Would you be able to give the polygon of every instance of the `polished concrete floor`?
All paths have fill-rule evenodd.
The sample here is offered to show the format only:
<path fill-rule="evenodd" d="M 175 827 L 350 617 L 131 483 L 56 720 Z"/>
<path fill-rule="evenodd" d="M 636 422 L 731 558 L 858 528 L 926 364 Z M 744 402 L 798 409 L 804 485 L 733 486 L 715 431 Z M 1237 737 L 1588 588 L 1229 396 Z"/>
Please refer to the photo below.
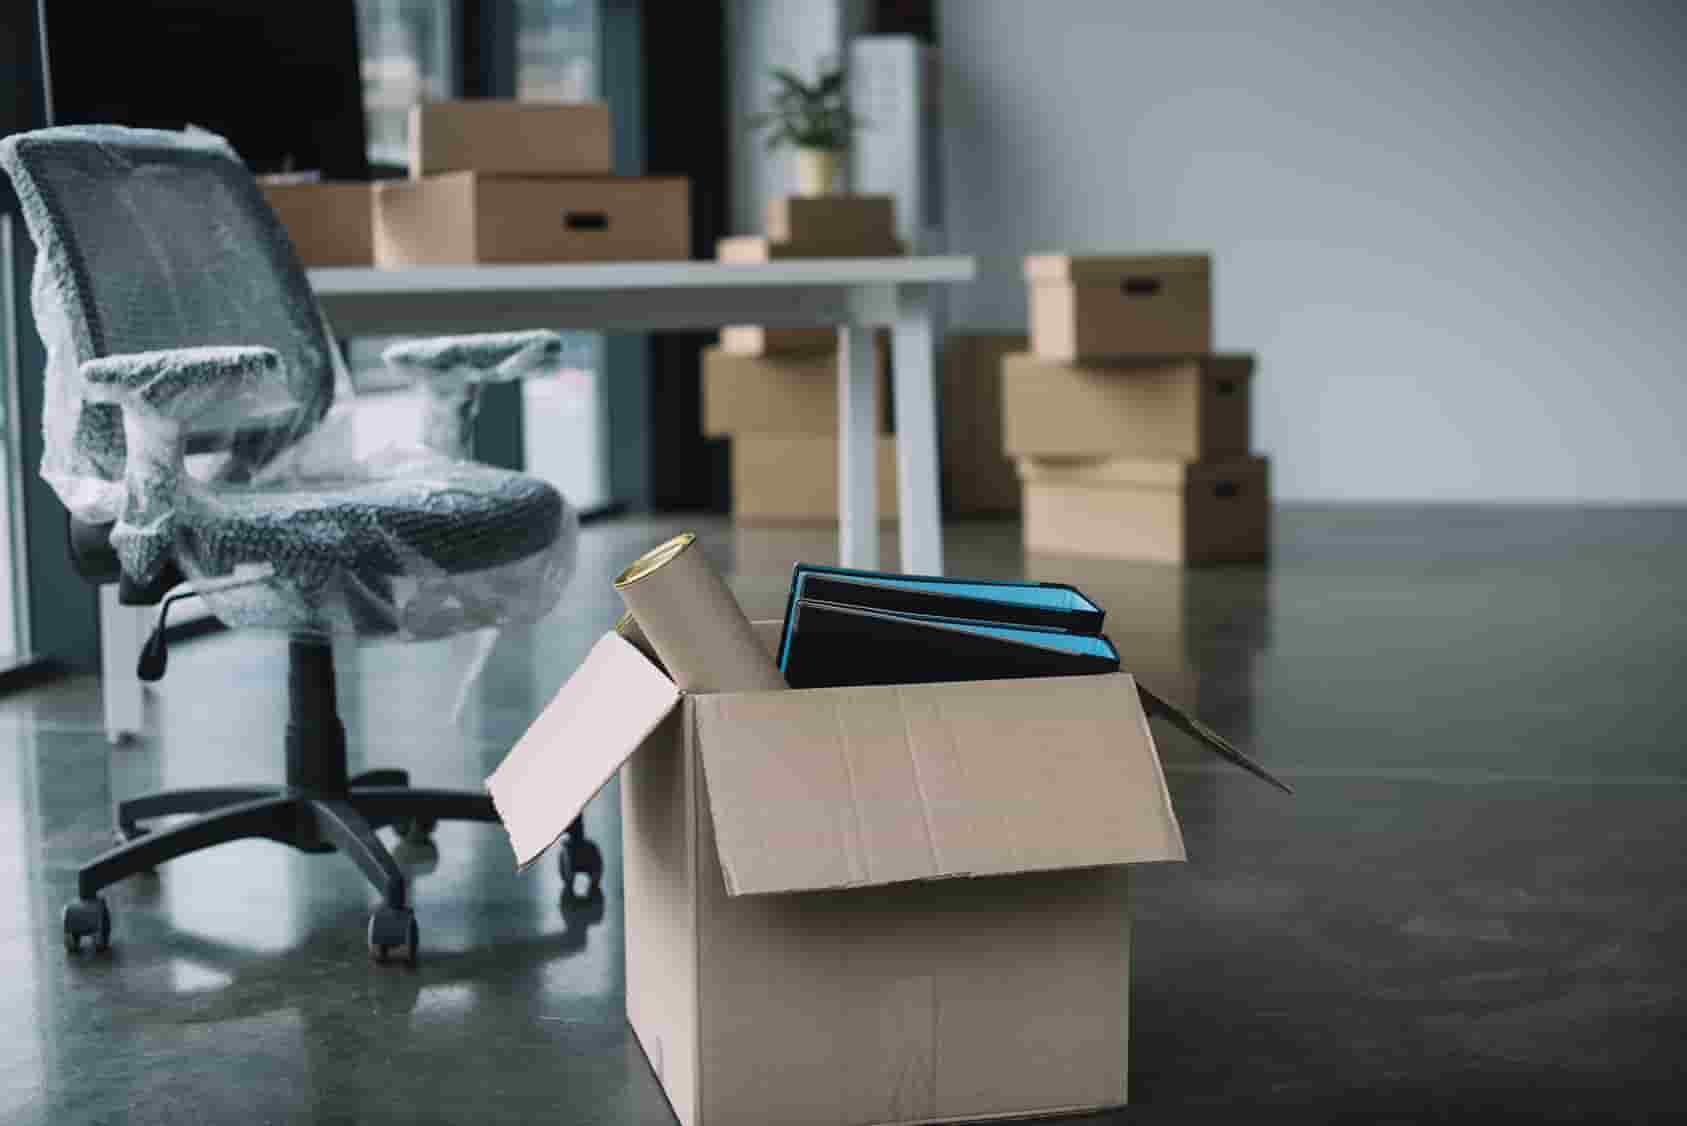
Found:
<path fill-rule="evenodd" d="M 1106 1121 L 1256 1120 L 1262 1111 L 1376 1122 L 1495 1117 L 1633 1120 L 1686 1103 L 1687 952 L 1687 515 L 1670 511 L 1289 510 L 1280 515 L 1271 567 L 1198 570 L 1022 558 L 1012 525 L 954 525 L 949 537 L 950 572 L 1072 580 L 1110 607 L 1109 630 L 1142 680 L 1194 706 L 1297 785 L 1290 799 L 1160 733 L 1190 862 L 1141 868 L 1136 881 L 1131 1108 Z M 415 881 L 424 957 L 418 970 L 370 965 L 361 936 L 371 894 L 347 862 L 258 842 L 223 846 L 111 889 L 116 944 L 107 956 L 65 955 L 58 911 L 74 890 L 74 865 L 110 841 L 110 802 L 151 788 L 279 778 L 284 646 L 269 638 L 219 634 L 177 648 L 139 743 L 114 751 L 101 736 L 96 683 L 69 679 L 0 700 L 0 1122 L 671 1122 L 663 1097 L 624 1025 L 614 792 L 587 813 L 611 860 L 607 899 L 597 908 L 560 909 L 555 868 L 519 874 L 496 827 L 447 825 Z M 683 524 L 632 521 L 590 528 L 566 604 L 536 629 L 505 632 L 471 683 L 477 640 L 363 649 L 340 687 L 358 762 L 405 767 L 427 783 L 475 786 L 619 610 L 608 580 L 631 556 Z M 705 520 L 705 544 L 756 616 L 777 615 L 791 561 L 833 554 L 827 533 L 740 531 Z"/>

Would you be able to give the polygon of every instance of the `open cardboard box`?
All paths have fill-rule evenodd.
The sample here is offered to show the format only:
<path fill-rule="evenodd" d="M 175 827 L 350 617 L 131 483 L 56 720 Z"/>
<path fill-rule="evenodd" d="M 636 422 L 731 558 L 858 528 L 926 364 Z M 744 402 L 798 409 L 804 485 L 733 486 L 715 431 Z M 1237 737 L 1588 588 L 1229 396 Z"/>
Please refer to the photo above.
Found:
<path fill-rule="evenodd" d="M 1126 1103 L 1129 924 L 1126 864 L 1184 859 L 1184 846 L 1135 682 L 1124 675 L 701 695 L 683 695 L 649 654 L 614 632 L 606 634 L 487 783 L 521 865 L 533 863 L 617 770 L 622 777 L 627 1016 L 682 1125 L 701 1126 L 749 1121 L 820 1124 L 913 1123 L 1082 1111 Z M 780 623 L 756 625 L 772 650 Z"/>

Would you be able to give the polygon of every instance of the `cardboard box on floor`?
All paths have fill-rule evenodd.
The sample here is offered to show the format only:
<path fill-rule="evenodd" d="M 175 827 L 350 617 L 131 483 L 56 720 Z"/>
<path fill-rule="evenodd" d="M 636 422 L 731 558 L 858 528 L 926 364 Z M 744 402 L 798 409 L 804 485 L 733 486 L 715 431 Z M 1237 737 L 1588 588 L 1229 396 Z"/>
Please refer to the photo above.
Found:
<path fill-rule="evenodd" d="M 1174 563 L 1256 562 L 1268 555 L 1270 509 L 1267 459 L 1259 456 L 1202 462 L 1125 459 L 1062 462 L 1025 459 L 1018 463 L 1024 491 L 1023 536 L 1027 552 Z"/>
<path fill-rule="evenodd" d="M 951 333 L 944 340 L 941 361 L 941 428 L 945 510 L 956 516 L 1006 515 L 1019 511 L 1020 487 L 1012 460 L 1003 453 L 1002 363 L 1004 355 L 1025 349 L 1025 334 Z"/>
<path fill-rule="evenodd" d="M 410 175 L 414 178 L 450 171 L 475 171 L 487 174 L 519 176 L 609 176 L 613 171 L 611 119 L 607 104 L 525 102 L 502 99 L 469 99 L 418 103 L 411 107 L 408 125 Z"/>
<path fill-rule="evenodd" d="M 765 434 L 836 436 L 838 432 L 838 358 L 836 352 L 794 356 L 742 356 L 718 347 L 705 349 L 702 366 L 703 434 L 713 437 L 760 433 Z M 890 402 L 888 333 L 879 333 L 876 337 L 879 353 L 881 433 L 889 433 Z"/>
<path fill-rule="evenodd" d="M 1212 330 L 1210 258 L 1205 255 L 1153 255 L 1081 256 L 1066 254 L 1038 254 L 1025 258 L 1024 271 L 1029 288 L 1031 351 L 1045 358 L 1065 361 L 1210 353 Z"/>
<path fill-rule="evenodd" d="M 1192 461 L 1245 454 L 1250 451 L 1250 389 L 1254 359 L 1247 355 L 1221 355 L 1098 364 L 1070 364 L 1021 353 L 1004 357 L 1001 369 L 1001 445 L 1009 457 L 1066 458 L 1127 456 Z"/>
<path fill-rule="evenodd" d="M 373 190 L 369 182 L 331 181 L 293 183 L 259 180 L 266 201 L 282 223 L 302 264 L 307 267 L 370 266 L 373 262 Z"/>
<path fill-rule="evenodd" d="M 500 177 L 471 172 L 453 172 L 421 179 L 384 181 L 377 184 L 374 230 L 376 264 L 383 267 L 493 263 L 545 263 L 620 260 L 684 260 L 690 257 L 689 182 L 683 178 L 581 177 Z"/>
<path fill-rule="evenodd" d="M 627 1017 L 682 1126 L 721 1126 L 749 1121 L 800 1124 L 921 1123 L 1085 1111 L 1126 1103 L 1129 910 L 1125 864 L 1184 859 L 1183 842 L 1138 694 L 1129 675 L 686 696 L 632 643 L 607 634 L 487 782 L 521 865 L 532 863 L 617 770 L 621 771 Z M 779 623 L 757 625 L 771 649 Z"/>
<path fill-rule="evenodd" d="M 738 433 L 731 438 L 730 465 L 733 522 L 740 524 L 835 524 L 839 516 L 839 440 L 836 436 Z M 875 446 L 877 473 L 877 517 L 883 522 L 897 517 L 895 438 L 879 437 Z"/>

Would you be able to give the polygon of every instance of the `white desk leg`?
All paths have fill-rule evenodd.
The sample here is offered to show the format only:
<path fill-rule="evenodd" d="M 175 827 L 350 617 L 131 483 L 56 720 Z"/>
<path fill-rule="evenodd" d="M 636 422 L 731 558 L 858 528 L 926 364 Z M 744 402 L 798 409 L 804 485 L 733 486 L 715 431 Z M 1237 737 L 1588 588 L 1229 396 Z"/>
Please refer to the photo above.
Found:
<path fill-rule="evenodd" d="M 108 740 L 115 744 L 141 732 L 144 725 L 144 687 L 137 675 L 137 662 L 152 621 L 153 608 L 121 605 L 116 584 L 104 584 L 99 587 L 101 659 L 102 668 L 101 685 L 105 728 Z"/>
<path fill-rule="evenodd" d="M 928 286 L 907 286 L 900 290 L 893 339 L 894 408 L 897 437 L 898 494 L 901 565 L 903 572 L 940 575 L 944 570 L 939 489 L 938 425 L 935 384 L 934 303 Z"/>
<path fill-rule="evenodd" d="M 877 504 L 877 443 L 879 430 L 878 355 L 872 327 L 846 325 L 839 328 L 838 391 L 840 439 L 838 449 L 840 564 L 846 567 L 874 570 L 879 568 L 879 534 Z"/>

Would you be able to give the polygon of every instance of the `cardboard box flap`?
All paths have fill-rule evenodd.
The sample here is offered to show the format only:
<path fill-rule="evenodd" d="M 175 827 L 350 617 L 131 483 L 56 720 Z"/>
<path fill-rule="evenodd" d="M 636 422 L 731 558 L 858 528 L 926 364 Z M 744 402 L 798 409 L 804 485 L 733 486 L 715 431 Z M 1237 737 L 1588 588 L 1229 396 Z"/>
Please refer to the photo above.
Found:
<path fill-rule="evenodd" d="M 1184 859 L 1183 844 L 1135 683 L 1123 673 L 1097 676 L 697 696 L 692 703 L 719 854 L 728 892 L 733 895 L 870 886 L 895 882 Z"/>
<path fill-rule="evenodd" d="M 485 782 L 510 839 L 519 867 L 526 867 L 551 845 L 681 698 L 678 688 L 632 644 L 612 631 L 598 641 L 585 660 Z"/>
<path fill-rule="evenodd" d="M 1032 283 L 1111 284 L 1139 276 L 1162 277 L 1167 275 L 1206 274 L 1210 272 L 1210 256 L 1205 254 L 1076 255 L 1059 253 L 1031 254 L 1024 259 L 1024 277 Z"/>

